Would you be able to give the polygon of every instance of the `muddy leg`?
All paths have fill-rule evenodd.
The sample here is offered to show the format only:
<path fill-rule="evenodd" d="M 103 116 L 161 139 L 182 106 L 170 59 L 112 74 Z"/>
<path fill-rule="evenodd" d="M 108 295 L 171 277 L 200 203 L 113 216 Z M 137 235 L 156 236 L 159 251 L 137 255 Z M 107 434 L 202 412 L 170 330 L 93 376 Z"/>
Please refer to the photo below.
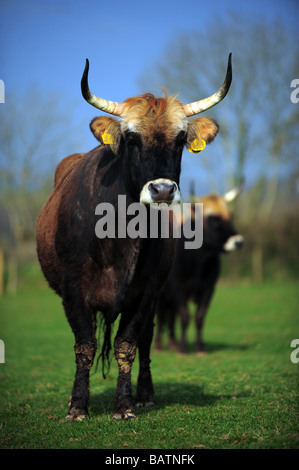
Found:
<path fill-rule="evenodd" d="M 149 365 L 150 361 L 149 356 L 149 352 L 153 334 L 153 321 L 157 304 L 147 297 L 143 297 L 141 302 L 137 301 L 126 311 L 122 313 L 118 332 L 114 344 L 115 356 L 118 364 L 119 372 L 116 392 L 115 395 L 115 406 L 113 418 L 118 419 L 130 419 L 136 417 L 134 411 L 132 397 L 131 374 L 132 366 L 135 358 L 137 344 L 139 348 L 140 360 L 140 372 L 138 381 L 137 392 L 138 399 L 148 402 L 152 400 L 153 394 L 153 389 Z"/>
<path fill-rule="evenodd" d="M 136 343 L 132 343 L 122 340 L 118 337 L 116 337 L 114 343 L 114 349 L 115 355 L 118 365 L 119 372 L 117 386 L 115 396 L 115 405 L 113 417 L 115 419 L 130 419 L 136 417 L 134 412 L 132 396 L 131 376 L 131 372 L 136 353 Z"/>
<path fill-rule="evenodd" d="M 75 352 L 76 370 L 72 393 L 68 412 L 66 418 L 67 421 L 81 421 L 89 417 L 88 413 L 89 399 L 89 380 L 90 370 L 92 366 L 97 347 L 95 333 L 96 329 L 95 318 L 92 312 L 85 306 L 83 301 L 79 298 L 75 298 L 77 294 L 73 294 L 72 302 L 64 303 L 65 310 L 67 317 L 75 336 L 75 344 L 74 348 Z"/>

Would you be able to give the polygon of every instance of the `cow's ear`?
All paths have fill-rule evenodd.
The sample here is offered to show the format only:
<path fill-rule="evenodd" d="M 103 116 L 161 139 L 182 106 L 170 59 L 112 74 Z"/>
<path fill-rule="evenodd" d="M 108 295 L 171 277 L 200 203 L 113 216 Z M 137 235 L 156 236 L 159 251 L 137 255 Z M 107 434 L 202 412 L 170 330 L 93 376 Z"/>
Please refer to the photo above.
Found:
<path fill-rule="evenodd" d="M 106 116 L 100 116 L 102 117 L 97 117 L 92 120 L 90 124 L 90 128 L 92 132 L 98 141 L 103 145 L 110 145 L 113 151 L 117 151 L 119 145 L 120 139 L 120 122 L 115 118 L 110 117 Z"/>
<path fill-rule="evenodd" d="M 212 119 L 207 117 L 199 117 L 190 120 L 188 124 L 187 141 L 186 145 L 189 151 L 196 153 L 204 149 L 206 145 L 212 142 L 216 136 L 218 132 L 219 128 L 218 124 Z"/>

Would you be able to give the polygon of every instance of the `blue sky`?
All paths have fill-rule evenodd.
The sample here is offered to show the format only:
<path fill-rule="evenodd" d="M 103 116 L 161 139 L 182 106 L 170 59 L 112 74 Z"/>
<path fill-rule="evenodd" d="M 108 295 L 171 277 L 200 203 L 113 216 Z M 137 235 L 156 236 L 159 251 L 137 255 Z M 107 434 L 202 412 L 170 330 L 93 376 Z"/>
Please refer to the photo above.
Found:
<path fill-rule="evenodd" d="M 137 79 L 144 69 L 157 58 L 173 38 L 181 33 L 205 28 L 218 17 L 224 17 L 231 11 L 243 11 L 248 19 L 259 17 L 266 18 L 279 17 L 293 28 L 298 24 L 299 14 L 299 1 L 293 0 L 215 0 L 211 2 L 199 0 L 153 0 L 149 1 L 131 0 L 87 0 L 0 0 L 0 35 L 1 41 L 0 74 L 6 85 L 6 90 L 25 89 L 31 83 L 37 83 L 43 88 L 47 89 L 67 90 L 74 98 L 78 98 L 78 88 L 86 56 L 90 59 L 92 84 L 105 96 L 120 101 L 139 92 L 137 88 Z"/>
<path fill-rule="evenodd" d="M 81 132 L 88 151 L 95 143 L 93 137 L 89 135 L 88 124 L 95 114 L 95 109 L 86 104 L 81 96 L 80 83 L 86 56 L 90 61 L 90 87 L 97 95 L 120 102 L 129 96 L 147 92 L 138 88 L 138 79 L 144 70 L 159 57 L 174 37 L 181 33 L 196 31 L 207 28 L 212 23 L 234 11 L 242 12 L 246 18 L 279 18 L 293 29 L 297 26 L 299 17 L 299 0 L 203 0 L 153 0 L 149 1 L 135 0 L 0 0 L 0 79 L 4 80 L 7 97 L 16 90 L 22 94 L 32 84 L 37 84 L 43 92 L 62 92 L 73 106 L 70 112 L 86 121 L 86 126 Z M 9 107 L 10 103 L 6 100 L 5 104 L 0 105 Z"/>

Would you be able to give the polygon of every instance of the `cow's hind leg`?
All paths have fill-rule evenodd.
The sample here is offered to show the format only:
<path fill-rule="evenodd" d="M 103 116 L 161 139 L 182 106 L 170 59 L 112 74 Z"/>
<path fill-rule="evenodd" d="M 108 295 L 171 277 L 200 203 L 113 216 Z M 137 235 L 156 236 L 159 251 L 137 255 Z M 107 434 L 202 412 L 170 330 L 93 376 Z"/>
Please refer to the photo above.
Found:
<path fill-rule="evenodd" d="M 71 298 L 72 299 L 67 301 L 64 299 L 64 306 L 67 317 L 75 336 L 75 345 L 74 345 L 76 364 L 76 370 L 72 393 L 68 412 L 66 418 L 67 421 L 81 421 L 89 417 L 88 413 L 89 399 L 89 380 L 90 370 L 92 366 L 97 347 L 96 336 L 95 337 L 96 329 L 95 315 L 78 296 L 74 291 Z"/>

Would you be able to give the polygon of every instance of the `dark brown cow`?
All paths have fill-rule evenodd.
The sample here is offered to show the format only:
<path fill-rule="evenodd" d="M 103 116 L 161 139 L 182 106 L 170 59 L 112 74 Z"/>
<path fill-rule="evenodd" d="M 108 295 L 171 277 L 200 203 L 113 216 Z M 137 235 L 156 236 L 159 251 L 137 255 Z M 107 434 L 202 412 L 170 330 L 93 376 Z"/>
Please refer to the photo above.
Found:
<path fill-rule="evenodd" d="M 150 94 L 130 98 L 121 103 L 111 102 L 98 97 L 91 93 L 88 86 L 88 60 L 82 78 L 82 93 L 87 102 L 108 113 L 120 116 L 120 120 L 108 116 L 96 117 L 91 124 L 91 130 L 102 145 L 85 154 L 76 154 L 63 159 L 56 169 L 54 189 L 38 217 L 36 231 L 38 256 L 44 274 L 50 285 L 62 298 L 65 313 L 75 337 L 76 372 L 67 420 L 81 420 L 88 417 L 89 391 L 89 375 L 97 348 L 96 333 L 96 312 L 102 312 L 106 328 L 102 352 L 103 358 L 109 354 L 111 325 L 121 312 L 119 328 L 114 341 L 114 351 L 119 370 L 113 418 L 128 419 L 135 417 L 133 406 L 131 386 L 131 370 L 137 347 L 139 351 L 140 367 L 137 388 L 137 402 L 141 405 L 152 404 L 154 393 L 150 369 L 150 349 L 153 333 L 153 323 L 159 291 L 168 274 L 173 257 L 174 248 L 172 239 L 131 237 L 99 238 L 94 231 L 99 219 L 96 209 L 99 204 L 108 203 L 115 209 L 116 223 L 119 215 L 118 210 L 118 195 L 126 196 L 126 209 L 132 203 L 150 204 L 154 202 L 165 202 L 169 204 L 180 200 L 179 183 L 182 153 L 184 145 L 198 152 L 198 141 L 204 140 L 209 144 L 217 134 L 218 126 L 212 119 L 199 117 L 188 121 L 187 117 L 204 111 L 223 99 L 229 88 L 231 80 L 231 65 L 229 57 L 226 79 L 220 90 L 209 98 L 185 105 L 173 97 L 157 98 Z"/>
<path fill-rule="evenodd" d="M 203 244 L 198 250 L 189 250 L 184 248 L 184 238 L 178 240 L 174 262 L 169 276 L 161 293 L 157 315 L 158 324 L 156 342 L 156 349 L 162 349 L 162 328 L 167 325 L 169 332 L 169 345 L 170 349 L 176 349 L 175 330 L 175 319 L 180 316 L 182 332 L 178 348 L 181 353 L 187 353 L 186 333 L 190 318 L 188 304 L 192 300 L 196 306 L 195 320 L 196 326 L 196 332 L 195 351 L 203 354 L 205 348 L 202 336 L 203 324 L 220 274 L 221 258 L 221 253 L 229 253 L 238 250 L 243 246 L 244 240 L 242 235 L 238 234 L 232 222 L 231 215 L 227 203 L 232 201 L 239 194 L 240 186 L 226 193 L 223 197 L 213 194 L 201 198 L 196 201 L 203 204 Z"/>

